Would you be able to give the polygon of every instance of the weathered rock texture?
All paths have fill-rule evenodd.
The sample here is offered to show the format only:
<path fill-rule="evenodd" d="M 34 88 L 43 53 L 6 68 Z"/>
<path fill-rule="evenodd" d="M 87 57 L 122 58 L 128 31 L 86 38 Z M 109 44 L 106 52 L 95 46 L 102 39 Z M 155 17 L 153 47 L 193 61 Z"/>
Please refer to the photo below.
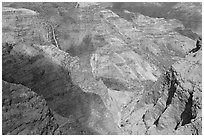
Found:
<path fill-rule="evenodd" d="M 174 64 L 168 72 L 163 76 L 163 80 L 156 83 L 152 89 L 148 91 L 144 94 L 142 98 L 134 107 L 131 114 L 125 119 L 123 126 L 125 131 L 132 134 L 194 134 L 202 134 L 202 95 L 201 80 L 202 82 L 201 68 L 202 64 L 201 59 L 201 51 L 194 54 L 189 55 L 185 58 Z M 137 115 L 137 119 L 133 118 Z M 136 125 L 140 125 L 139 129 Z"/>
<path fill-rule="evenodd" d="M 134 13 L 124 10 L 116 13 L 97 4 L 82 4 L 80 8 L 73 10 L 76 16 L 70 19 L 67 16 L 69 10 L 65 8 L 59 9 L 59 5 L 42 4 L 43 9 L 50 6 L 54 9 L 46 19 L 42 19 L 41 10 L 36 8 L 38 12 L 23 9 L 7 8 L 3 9 L 3 21 L 2 74 L 3 80 L 12 83 L 19 83 L 29 88 L 44 98 L 52 112 L 58 126 L 54 134 L 201 134 L 202 121 L 201 108 L 202 103 L 201 72 L 201 51 L 187 55 L 189 51 L 195 47 L 196 42 L 176 32 L 175 28 L 184 27 L 181 23 L 174 19 L 170 20 L 166 20 L 162 18 L 151 18 L 138 13 Z M 14 14 L 9 14 L 8 11 L 15 11 Z M 61 18 L 63 23 L 56 22 Z M 14 4 L 18 8 L 22 6 Z M 25 4 L 24 8 L 29 6 Z M 56 45 L 56 40 L 59 45 Z M 35 9 L 33 5 L 32 10 Z"/>
<path fill-rule="evenodd" d="M 58 125 L 55 120 L 53 114 L 50 109 L 49 109 L 45 100 L 34 92 L 32 91 L 28 88 L 19 84 L 13 84 L 3 81 L 2 82 L 2 133 L 5 134 L 9 134 L 13 135 L 18 134 L 34 134 L 32 135 L 39 134 L 54 134 L 56 130 L 58 127 Z"/>
<path fill-rule="evenodd" d="M 58 48 L 53 45 L 39 45 L 39 43 L 29 43 L 22 41 L 18 42 L 19 38 L 25 38 L 14 35 L 15 41 L 13 41 L 17 43 L 12 43 L 6 39 L 3 44 L 3 79 L 10 82 L 15 83 L 20 83 L 27 86 L 37 93 L 45 98 L 52 110 L 53 110 L 58 114 L 64 117 L 68 118 L 66 123 L 64 120 L 60 127 L 64 127 L 66 129 L 60 128 L 60 130 L 64 130 L 64 133 L 58 132 L 61 134 L 99 134 L 116 134 L 120 131 L 114 124 L 113 120 L 112 115 L 107 109 L 104 104 L 99 95 L 95 93 L 86 93 L 79 87 L 72 82 L 70 71 L 78 68 L 77 64 L 78 60 L 77 58 L 73 58 L 67 53 L 62 51 Z M 25 23 L 24 28 L 27 24 L 23 20 L 18 23 Z M 13 31 L 6 32 L 10 35 Z M 24 33 L 29 32 L 29 31 L 32 26 Z M 9 22 L 13 20 L 9 19 L 6 21 Z M 82 77 L 80 74 L 77 74 L 77 78 L 78 76 Z M 34 36 L 30 36 L 31 40 Z M 71 129 L 68 128 L 75 128 Z"/>

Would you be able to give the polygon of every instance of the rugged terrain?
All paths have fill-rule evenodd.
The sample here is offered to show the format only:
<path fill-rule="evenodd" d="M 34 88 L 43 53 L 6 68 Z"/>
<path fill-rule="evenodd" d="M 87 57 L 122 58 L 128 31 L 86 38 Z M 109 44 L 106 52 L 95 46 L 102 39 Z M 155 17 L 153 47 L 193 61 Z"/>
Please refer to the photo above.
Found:
<path fill-rule="evenodd" d="M 119 9 L 124 9 L 128 10 L 132 12 L 138 12 L 146 16 L 159 18 L 172 19 L 176 19 L 182 23 L 185 27 L 186 28 L 177 28 L 176 31 L 181 34 L 186 36 L 192 39 L 196 39 L 196 35 L 202 35 L 202 3 L 190 2 L 179 2 L 181 3 L 175 2 L 137 2 L 133 3 L 129 2 L 117 2 L 115 3 L 114 3 L 109 6 L 112 10 L 116 11 L 116 12 L 121 10 Z"/>
<path fill-rule="evenodd" d="M 76 3 L 36 3 L 32 4 L 22 3 L 4 3 L 2 25 L 2 67 L 3 89 L 3 134 L 202 134 L 202 49 L 190 54 L 188 52 L 196 47 L 197 34 L 193 39 L 176 31 L 179 28 L 185 30 L 186 26 L 176 19 L 155 18 L 143 15 L 137 12 L 131 12 L 126 9 L 118 10 L 107 8 L 99 3 L 80 3 L 79 7 L 75 7 Z M 176 6 L 184 8 L 179 2 Z"/>

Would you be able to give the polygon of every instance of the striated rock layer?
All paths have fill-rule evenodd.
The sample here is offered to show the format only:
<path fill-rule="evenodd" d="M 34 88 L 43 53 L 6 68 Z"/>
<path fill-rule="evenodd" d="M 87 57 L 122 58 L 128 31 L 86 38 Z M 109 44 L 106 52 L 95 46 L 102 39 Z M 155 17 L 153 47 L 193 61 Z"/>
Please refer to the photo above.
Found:
<path fill-rule="evenodd" d="M 49 131 L 52 134 L 201 134 L 202 122 L 201 107 L 202 103 L 202 90 L 201 85 L 202 81 L 201 72 L 202 65 L 201 56 L 201 49 L 195 53 L 187 55 L 189 51 L 195 47 L 196 42 L 176 32 L 174 28 L 185 27 L 176 20 L 166 20 L 162 18 L 153 18 L 123 10 L 117 14 L 110 10 L 102 7 L 98 4 L 83 4 L 74 12 L 76 16 L 74 20 L 66 17 L 66 21 L 62 23 L 57 24 L 58 19 L 54 9 L 47 22 L 36 12 L 27 9 L 3 8 L 3 16 L 2 77 L 6 82 L 21 84 L 29 88 L 45 99 L 48 104 L 42 108 L 49 107 L 55 120 L 56 126 L 53 132 Z M 59 11 L 58 6 L 55 5 L 60 16 L 68 12 L 63 13 L 66 9 Z M 27 131 L 21 134 L 31 134 L 32 130 Z M 57 27 L 53 29 L 50 25 L 55 24 Z M 34 134 L 44 134 L 43 133 L 32 133 Z M 19 134 L 15 132 L 11 134 Z"/>

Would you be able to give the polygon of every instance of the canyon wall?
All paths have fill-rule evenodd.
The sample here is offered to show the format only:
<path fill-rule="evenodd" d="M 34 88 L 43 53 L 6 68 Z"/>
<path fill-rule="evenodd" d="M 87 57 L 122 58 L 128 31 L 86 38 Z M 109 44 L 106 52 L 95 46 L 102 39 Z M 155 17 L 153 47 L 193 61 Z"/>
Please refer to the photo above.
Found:
<path fill-rule="evenodd" d="M 188 53 L 197 46 L 195 41 L 175 31 L 175 28 L 185 28 L 182 24 L 174 19 L 166 20 L 162 18 L 153 18 L 125 10 L 116 13 L 97 4 L 82 4 L 74 12 L 77 17 L 71 18 L 67 18 L 69 12 L 62 13 L 68 9 L 64 9 L 48 16 L 50 20 L 42 19 L 40 11 L 29 10 L 24 8 L 19 9 L 18 4 L 13 8 L 3 7 L 3 19 L 2 62 L 3 97 L 13 99 L 12 96 L 4 95 L 4 93 L 13 94 L 13 90 L 4 87 L 4 85 L 10 85 L 21 86 L 21 89 L 15 91 L 16 96 L 21 96 L 21 92 L 26 89 L 25 94 L 32 92 L 35 96 L 39 96 L 44 103 L 41 107 L 47 111 L 41 114 L 36 108 L 25 108 L 26 111 L 33 110 L 41 116 L 46 114 L 48 123 L 44 124 L 41 120 L 36 122 L 43 125 L 42 131 L 37 132 L 35 125 L 30 128 L 24 128 L 26 121 L 21 121 L 22 129 L 12 130 L 20 125 L 17 121 L 8 132 L 6 129 L 8 125 L 12 125 L 10 120 L 12 116 L 7 117 L 7 112 L 3 108 L 3 126 L 3 134 L 201 134 L 202 124 L 202 90 L 201 86 L 202 80 L 202 63 L 201 59 L 202 55 L 201 49 L 194 53 Z M 62 16 L 66 14 L 66 21 L 58 24 L 55 17 L 59 12 Z M 10 114 L 13 109 L 22 113 L 18 106 L 13 107 L 15 108 L 7 107 Z M 53 40 L 54 34 L 59 45 L 58 47 Z M 57 24 L 57 27 L 53 30 L 49 26 Z M 32 120 L 33 116 L 29 115 L 27 119 Z M 69 26 L 65 31 L 66 26 Z M 55 34 L 51 33 L 52 30 Z"/>

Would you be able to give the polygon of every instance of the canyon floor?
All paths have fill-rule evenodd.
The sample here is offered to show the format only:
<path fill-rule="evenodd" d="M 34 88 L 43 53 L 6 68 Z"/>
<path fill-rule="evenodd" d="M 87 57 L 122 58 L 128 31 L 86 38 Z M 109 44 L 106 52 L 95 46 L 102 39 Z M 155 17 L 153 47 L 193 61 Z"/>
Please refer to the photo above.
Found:
<path fill-rule="evenodd" d="M 43 3 L 38 2 L 20 3 L 4 2 L 2 9 L 2 134 L 7 135 L 43 135 L 141 135 L 202 135 L 202 32 L 202 3 L 68 3 Z"/>

